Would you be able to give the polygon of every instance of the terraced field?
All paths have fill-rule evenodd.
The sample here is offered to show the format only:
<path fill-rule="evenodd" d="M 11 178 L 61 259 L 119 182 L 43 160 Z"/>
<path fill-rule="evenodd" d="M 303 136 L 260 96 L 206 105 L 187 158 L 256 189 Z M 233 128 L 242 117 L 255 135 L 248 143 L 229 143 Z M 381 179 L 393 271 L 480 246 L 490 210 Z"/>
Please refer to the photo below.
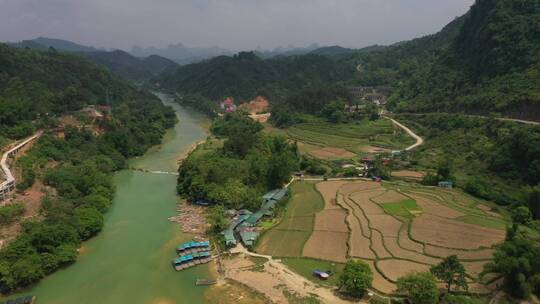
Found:
<path fill-rule="evenodd" d="M 356 258 L 368 261 L 374 272 L 374 288 L 384 293 L 390 294 L 395 292 L 397 279 L 411 271 L 427 270 L 447 256 L 456 254 L 466 266 L 471 291 L 477 293 L 489 293 L 492 281 L 480 281 L 479 274 L 485 263 L 489 262 L 493 254 L 493 246 L 503 241 L 505 236 L 506 215 L 493 212 L 488 203 L 479 201 L 455 190 L 447 190 L 402 184 L 399 185 L 360 181 L 355 182 L 339 181 L 329 181 L 316 184 L 315 189 L 323 196 L 325 206 L 315 213 L 312 229 L 301 250 L 294 244 L 296 254 L 303 257 L 342 263 L 351 258 Z M 291 219 L 286 219 L 282 224 L 293 228 L 301 224 L 290 224 Z M 270 234 L 265 237 L 275 237 Z"/>
<path fill-rule="evenodd" d="M 331 124 L 323 120 L 317 119 L 309 122 L 298 124 L 284 130 L 270 129 L 270 132 L 280 133 L 285 135 L 290 138 L 299 142 L 299 147 L 302 152 L 307 153 L 319 158 L 330 159 L 351 158 L 362 152 L 372 152 L 399 149 L 404 148 L 414 143 L 414 139 L 410 137 L 399 128 L 395 127 L 390 120 L 382 119 L 374 121 L 363 120 L 355 123 L 341 124 Z"/>

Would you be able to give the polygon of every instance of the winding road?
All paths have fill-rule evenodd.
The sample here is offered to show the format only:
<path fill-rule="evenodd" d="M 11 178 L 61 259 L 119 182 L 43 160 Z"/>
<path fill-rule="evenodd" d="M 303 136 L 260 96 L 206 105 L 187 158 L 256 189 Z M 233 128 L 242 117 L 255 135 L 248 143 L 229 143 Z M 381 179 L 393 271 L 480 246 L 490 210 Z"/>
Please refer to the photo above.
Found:
<path fill-rule="evenodd" d="M 408 151 L 412 150 L 416 148 L 424 143 L 424 141 L 421 137 L 416 134 L 410 129 L 404 125 L 394 119 L 387 116 L 382 116 L 385 118 L 390 120 L 396 125 L 402 129 L 408 134 L 416 140 L 416 143 L 406 148 L 405 150 Z"/>

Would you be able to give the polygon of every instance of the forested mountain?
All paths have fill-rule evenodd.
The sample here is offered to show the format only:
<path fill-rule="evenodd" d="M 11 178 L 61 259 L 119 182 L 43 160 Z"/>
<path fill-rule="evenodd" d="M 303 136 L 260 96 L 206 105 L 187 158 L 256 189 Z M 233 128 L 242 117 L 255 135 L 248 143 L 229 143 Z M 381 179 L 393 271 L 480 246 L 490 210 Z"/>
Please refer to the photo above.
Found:
<path fill-rule="evenodd" d="M 168 70 L 173 70 L 179 66 L 176 63 L 166 58 L 156 55 L 152 55 L 145 58 L 141 58 L 135 57 L 126 52 L 119 50 L 108 52 L 104 51 L 83 53 L 83 55 L 98 63 L 103 65 L 110 69 L 110 70 L 123 78 L 138 81 L 143 81 L 156 76 Z"/>
<path fill-rule="evenodd" d="M 540 3 L 536 0 L 513 1 L 509 0 L 477 0 L 466 17 L 458 34 L 447 49 L 443 50 L 423 67 L 414 67 L 407 69 L 410 74 L 416 74 L 414 79 L 404 79 L 394 100 L 398 110 L 405 111 L 463 111 L 471 113 L 484 113 L 495 112 L 514 117 L 529 119 L 540 119 L 540 97 L 537 90 L 540 85 Z"/>
<path fill-rule="evenodd" d="M 147 57 L 153 55 L 158 55 L 174 61 L 179 64 L 187 64 L 223 55 L 232 55 L 231 51 L 217 47 L 199 48 L 190 47 L 184 46 L 181 42 L 176 44 L 172 44 L 164 48 L 157 48 L 153 47 L 143 48 L 135 46 L 131 49 L 130 53 L 138 57 Z"/>
<path fill-rule="evenodd" d="M 28 136 L 38 129 L 44 129 L 44 134 L 34 146 L 16 162 L 15 166 L 20 174 L 17 178 L 17 188 L 22 191 L 33 185 L 37 178 L 56 190 L 46 196 L 41 203 L 40 212 L 35 218 L 24 220 L 18 235 L 10 235 L 14 240 L 5 243 L 0 252 L 0 292 L 4 293 L 33 283 L 62 267 L 75 261 L 81 242 L 97 234 L 103 226 L 103 215 L 112 202 L 114 187 L 111 176 L 112 172 L 126 167 L 126 159 L 143 153 L 151 146 L 159 143 L 166 129 L 175 124 L 175 115 L 172 109 L 163 105 L 154 95 L 138 90 L 114 76 L 104 68 L 83 57 L 53 50 L 43 51 L 15 48 L 0 43 L 0 145 Z M 65 115 L 79 116 L 78 110 L 87 105 L 109 106 L 105 118 L 96 121 L 92 127 L 87 127 L 84 123 L 79 126 L 66 126 L 61 137 L 54 132 Z M 93 128 L 100 130 L 96 135 Z"/>
<path fill-rule="evenodd" d="M 252 55 L 241 54 L 233 58 L 224 56 L 181 68 L 175 73 L 161 79 L 166 87 L 185 93 L 199 93 L 211 98 L 220 98 L 226 96 L 248 98 L 257 93 L 263 93 L 270 97 L 278 96 L 282 100 L 302 89 L 315 85 L 387 85 L 395 88 L 389 106 L 393 111 L 410 112 L 465 112 L 473 114 L 487 114 L 494 112 L 508 116 L 527 119 L 540 119 L 540 96 L 537 91 L 540 86 L 540 5 L 538 0 L 477 0 L 468 13 L 452 21 L 438 33 L 385 47 L 379 46 L 354 51 L 338 47 L 331 47 L 314 50 L 312 54 L 262 60 Z M 326 56 L 316 56 L 317 52 Z"/>
<path fill-rule="evenodd" d="M 44 37 L 40 37 L 30 40 L 25 40 L 15 43 L 10 44 L 16 47 L 23 47 L 38 48 L 47 49 L 51 47 L 60 50 L 71 52 L 90 52 L 101 51 L 96 48 L 91 46 L 87 46 L 72 42 L 67 40 L 50 38 Z"/>
<path fill-rule="evenodd" d="M 334 58 L 318 55 L 308 55 L 280 57 L 269 59 L 261 59 L 252 52 L 242 52 L 232 57 L 224 56 L 217 57 L 210 60 L 180 67 L 175 73 L 162 75 L 159 80 L 164 87 L 188 94 L 196 93 L 212 99 L 218 99 L 226 96 L 230 96 L 245 100 L 255 97 L 257 93 L 278 98 L 288 96 L 302 88 L 319 86 L 330 83 L 335 83 L 341 80 L 353 77 L 355 71 L 353 66 L 338 64 Z"/>
<path fill-rule="evenodd" d="M 178 67 L 176 63 L 166 58 L 156 55 L 152 55 L 142 58 L 136 57 L 124 51 L 118 50 L 108 51 L 82 45 L 70 41 L 58 39 L 44 38 L 40 37 L 32 40 L 26 40 L 16 43 L 11 43 L 10 45 L 21 48 L 27 48 L 45 51 L 52 48 L 58 51 L 62 51 L 79 54 L 87 57 L 99 64 L 103 65 L 116 74 L 126 79 L 138 82 L 150 79 L 158 75 L 167 70 L 172 70 Z"/>

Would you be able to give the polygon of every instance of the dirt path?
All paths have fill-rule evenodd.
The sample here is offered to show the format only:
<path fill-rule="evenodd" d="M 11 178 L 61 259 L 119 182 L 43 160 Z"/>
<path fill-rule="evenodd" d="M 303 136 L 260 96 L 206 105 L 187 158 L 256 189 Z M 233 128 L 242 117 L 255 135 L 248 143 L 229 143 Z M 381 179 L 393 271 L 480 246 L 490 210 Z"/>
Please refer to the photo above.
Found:
<path fill-rule="evenodd" d="M 416 143 L 410 146 L 405 149 L 407 151 L 409 151 L 416 148 L 424 143 L 424 140 L 407 127 L 406 126 L 391 118 L 386 116 L 383 117 L 390 120 L 393 122 L 393 123 L 402 129 L 412 137 L 416 140 Z"/>
<path fill-rule="evenodd" d="M 308 296 L 311 294 L 317 295 L 320 301 L 324 303 L 351 304 L 352 302 L 344 300 L 336 296 L 333 291 L 327 288 L 321 287 L 290 270 L 278 260 L 274 260 L 272 256 L 264 255 L 250 252 L 240 244 L 236 247 L 230 250 L 231 253 L 238 253 L 254 257 L 266 258 L 268 261 L 264 263 L 265 271 L 261 273 L 252 272 L 253 276 L 259 276 L 258 280 L 254 280 L 250 282 L 241 282 L 256 290 L 265 292 L 275 303 L 286 303 L 283 298 L 279 296 L 282 291 L 272 292 L 268 291 L 275 288 L 285 284 L 285 288 L 302 296 Z M 236 272 L 230 279 L 239 279 Z M 264 280 L 263 275 L 267 275 L 268 281 Z M 355 303 L 363 303 L 365 302 L 353 302 Z M 272 283 L 278 283 L 276 286 Z M 244 270 L 248 272 L 249 270 Z"/>

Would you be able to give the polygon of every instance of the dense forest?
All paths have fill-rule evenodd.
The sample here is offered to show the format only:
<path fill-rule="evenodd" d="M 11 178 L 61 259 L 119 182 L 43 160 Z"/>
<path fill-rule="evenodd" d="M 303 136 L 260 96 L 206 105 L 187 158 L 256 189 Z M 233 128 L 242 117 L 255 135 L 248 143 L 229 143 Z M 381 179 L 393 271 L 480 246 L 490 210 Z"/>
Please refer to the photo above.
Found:
<path fill-rule="evenodd" d="M 355 74 L 355 67 L 339 64 L 334 57 L 312 54 L 262 59 L 252 52 L 242 52 L 232 57 L 222 56 L 205 61 L 180 67 L 175 73 L 169 74 L 165 73 L 158 80 L 164 88 L 177 91 L 182 94 L 199 94 L 209 99 L 218 100 L 224 97 L 230 96 L 240 100 L 249 100 L 258 95 L 266 96 L 272 100 L 283 99 L 303 88 L 314 88 L 322 85 L 335 83 L 345 79 L 350 79 Z"/>
<path fill-rule="evenodd" d="M 195 150 L 182 164 L 179 169 L 178 188 L 179 194 L 192 200 L 205 200 L 222 205 L 228 208 L 257 210 L 262 202 L 262 196 L 267 190 L 281 187 L 290 180 L 292 172 L 298 168 L 299 158 L 296 146 L 287 142 L 286 138 L 265 135 L 261 132 L 263 128 L 261 124 L 240 113 L 234 113 L 215 120 L 212 124 L 211 131 L 219 139 L 210 139 L 210 141 L 224 141 L 222 147 L 209 150 L 205 152 Z"/>
<path fill-rule="evenodd" d="M 166 129 L 174 125 L 176 117 L 172 109 L 164 106 L 155 96 L 138 90 L 111 75 L 107 70 L 81 57 L 51 50 L 45 51 L 13 48 L 0 44 L 0 64 L 3 68 L 0 74 L 0 137 L 5 142 L 22 138 L 31 134 L 37 129 L 44 129 L 45 133 L 28 153 L 17 161 L 16 165 L 21 171 L 22 179 L 18 181 L 18 190 L 25 190 L 38 179 L 57 190 L 43 200 L 39 216 L 35 219 L 23 222 L 21 234 L 0 251 L 0 289 L 5 292 L 34 283 L 46 275 L 75 260 L 81 243 L 99 232 L 103 224 L 103 214 L 111 204 L 114 193 L 111 172 L 126 167 L 126 159 L 143 153 L 151 146 L 159 143 Z M 101 133 L 97 134 L 86 127 L 66 127 L 61 138 L 51 131 L 58 125 L 58 119 L 65 114 L 73 114 L 86 105 L 110 105 L 110 114 L 98 122 Z"/>

